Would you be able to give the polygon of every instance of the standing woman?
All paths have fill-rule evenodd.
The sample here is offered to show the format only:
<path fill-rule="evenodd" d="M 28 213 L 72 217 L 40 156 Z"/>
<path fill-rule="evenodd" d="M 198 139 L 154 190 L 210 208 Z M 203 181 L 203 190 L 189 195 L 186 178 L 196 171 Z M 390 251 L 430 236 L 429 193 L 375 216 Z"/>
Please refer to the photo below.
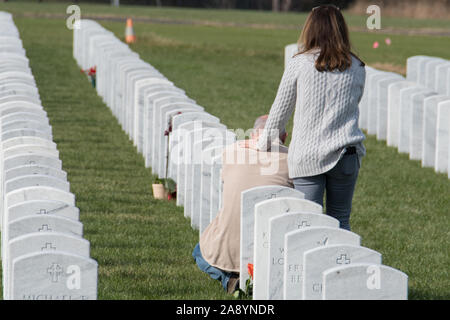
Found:
<path fill-rule="evenodd" d="M 288 158 L 289 174 L 293 180 L 296 189 L 304 193 L 306 199 L 311 200 L 323 206 L 323 197 L 326 189 L 326 213 L 339 220 L 341 228 L 351 230 L 349 224 L 353 195 L 360 165 L 361 157 L 365 155 L 365 149 L 362 141 L 366 138 L 358 126 L 359 109 L 358 105 L 364 90 L 365 76 L 364 63 L 351 52 L 348 29 L 343 16 L 337 7 L 330 5 L 323 5 L 313 9 L 306 21 L 299 42 L 300 52 L 290 60 L 282 78 L 276 98 L 273 104 L 263 133 L 257 142 L 246 143 L 247 147 L 267 150 L 271 140 L 278 136 L 278 131 L 285 127 L 295 108 L 292 139 L 289 148 Z"/>

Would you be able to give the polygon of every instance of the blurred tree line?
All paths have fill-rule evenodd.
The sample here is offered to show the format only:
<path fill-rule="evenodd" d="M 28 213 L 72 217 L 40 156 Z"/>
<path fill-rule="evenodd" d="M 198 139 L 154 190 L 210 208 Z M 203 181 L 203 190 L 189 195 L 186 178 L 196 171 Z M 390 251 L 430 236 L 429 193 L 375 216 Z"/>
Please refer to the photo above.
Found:
<path fill-rule="evenodd" d="M 143 4 L 161 6 L 195 7 L 210 8 L 239 9 L 269 10 L 278 11 L 306 11 L 310 10 L 314 7 L 324 4 L 333 4 L 341 8 L 346 8 L 355 0 L 120 0 L 120 4 Z"/>
<path fill-rule="evenodd" d="M 188 7 L 201 8 L 243 9 L 263 10 L 284 11 L 310 11 L 313 7 L 325 4 L 333 4 L 341 8 L 346 8 L 356 0 L 70 0 L 36 0 L 39 2 L 72 2 L 109 3 L 113 4 L 118 2 L 122 5 L 135 5 L 166 6 Z M 8 0 L 12 2 L 15 0 Z"/>

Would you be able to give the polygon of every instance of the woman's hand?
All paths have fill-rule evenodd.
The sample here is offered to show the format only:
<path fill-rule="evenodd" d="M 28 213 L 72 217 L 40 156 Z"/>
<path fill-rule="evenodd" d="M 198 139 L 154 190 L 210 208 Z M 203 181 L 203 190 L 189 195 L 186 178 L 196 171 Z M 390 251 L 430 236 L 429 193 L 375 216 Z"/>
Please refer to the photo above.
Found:
<path fill-rule="evenodd" d="M 249 139 L 247 140 L 243 140 L 239 141 L 239 143 L 240 147 L 245 148 L 256 150 L 258 150 L 258 140 L 253 139 Z"/>

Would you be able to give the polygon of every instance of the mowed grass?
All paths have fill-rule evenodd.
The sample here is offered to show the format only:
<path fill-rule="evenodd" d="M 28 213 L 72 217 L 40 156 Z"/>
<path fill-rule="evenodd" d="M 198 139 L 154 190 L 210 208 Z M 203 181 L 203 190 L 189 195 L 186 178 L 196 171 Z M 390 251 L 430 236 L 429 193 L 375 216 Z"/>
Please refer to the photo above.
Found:
<path fill-rule="evenodd" d="M 56 20 L 15 19 L 38 85 L 43 104 L 48 113 L 53 130 L 54 140 L 57 144 L 64 169 L 68 174 L 72 192 L 76 195 L 76 204 L 80 209 L 85 238 L 91 242 L 91 256 L 99 263 L 99 284 L 98 291 L 100 299 L 227 299 L 219 283 L 210 280 L 198 270 L 190 254 L 198 240 L 198 232 L 193 231 L 183 215 L 182 209 L 175 206 L 173 202 L 158 201 L 151 198 L 152 170 L 144 168 L 144 161 L 122 130 L 109 110 L 102 102 L 86 78 L 80 71 L 72 57 L 72 34 Z"/>
<path fill-rule="evenodd" d="M 79 207 L 86 237 L 91 243 L 91 256 L 99 262 L 99 299 L 227 299 L 219 284 L 198 270 L 190 256 L 199 234 L 192 230 L 181 209 L 172 202 L 154 201 L 151 196 L 152 174 L 111 113 L 79 70 L 72 56 L 72 34 L 65 27 L 65 19 L 34 19 L 21 16 L 15 19 L 30 60 L 44 106 L 49 115 L 55 140 Z M 383 254 L 383 263 L 408 273 L 410 299 L 450 299 L 450 285 L 448 267 L 450 263 L 449 227 L 450 183 L 446 176 L 421 167 L 419 161 L 413 161 L 369 135 L 366 141 L 367 155 L 363 162 L 355 195 L 351 222 L 353 231 L 362 236 L 362 244 Z M 297 40 L 298 31 L 240 27 L 228 27 L 137 23 L 135 29 L 139 42 L 131 47 L 207 110 L 218 117 L 230 128 L 249 128 L 257 116 L 268 113 L 283 71 L 283 47 Z M 374 40 L 382 41 L 387 35 L 375 33 L 352 33 L 352 40 L 358 54 L 368 63 L 388 63 L 403 67 L 408 56 L 423 54 L 450 58 L 449 38 L 389 35 L 393 44 L 374 50 L 370 47 Z M 124 23 L 103 21 L 103 25 L 123 39 Z M 249 21 L 264 22 L 259 13 L 247 12 Z M 187 11 L 186 20 L 191 12 L 211 20 L 210 11 Z M 134 8 L 127 12 L 138 15 L 149 8 Z M 1 4 L 0 10 L 8 10 L 8 4 Z M 110 7 L 104 6 L 104 12 L 109 12 Z"/>
<path fill-rule="evenodd" d="M 275 13 L 268 11 L 233 10 L 226 10 L 188 8 L 143 6 L 126 5 L 122 4 L 118 7 L 92 3 L 88 1 L 81 1 L 76 3 L 81 9 L 82 15 L 118 18 L 132 17 L 137 18 L 149 18 L 157 20 L 168 20 L 193 23 L 211 23 L 215 24 L 220 23 L 226 24 L 249 25 L 284 28 L 293 28 L 298 27 L 303 23 L 306 18 L 307 14 L 303 12 Z M 450 28 L 450 21 L 443 19 L 423 19 L 417 20 L 406 17 L 393 17 L 384 14 L 383 6 L 381 7 L 382 28 L 398 28 L 403 30 L 418 29 L 439 29 L 444 30 Z M 48 2 L 37 3 L 36 1 L 22 0 L 15 0 L 8 2 L 8 10 L 12 13 L 23 15 L 24 14 L 65 14 L 67 6 L 74 4 L 69 1 L 56 3 Z M 365 28 L 367 19 L 369 15 L 364 10 L 356 14 L 349 14 L 343 11 L 350 27 Z"/>

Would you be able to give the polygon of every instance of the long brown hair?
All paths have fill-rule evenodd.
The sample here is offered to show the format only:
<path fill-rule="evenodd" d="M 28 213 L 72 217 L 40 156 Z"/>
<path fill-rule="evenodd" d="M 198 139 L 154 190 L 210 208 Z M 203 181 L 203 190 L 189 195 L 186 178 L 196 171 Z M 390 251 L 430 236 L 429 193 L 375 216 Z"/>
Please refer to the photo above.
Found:
<path fill-rule="evenodd" d="M 343 71 L 349 68 L 352 63 L 352 54 L 360 61 L 362 66 L 365 64 L 355 55 L 351 51 L 351 46 L 348 28 L 343 16 L 338 8 L 333 5 L 323 5 L 313 9 L 307 18 L 300 37 L 299 42 L 300 54 L 308 52 L 314 49 L 319 49 L 320 53 L 314 65 L 318 71 L 332 71 L 337 69 Z"/>

